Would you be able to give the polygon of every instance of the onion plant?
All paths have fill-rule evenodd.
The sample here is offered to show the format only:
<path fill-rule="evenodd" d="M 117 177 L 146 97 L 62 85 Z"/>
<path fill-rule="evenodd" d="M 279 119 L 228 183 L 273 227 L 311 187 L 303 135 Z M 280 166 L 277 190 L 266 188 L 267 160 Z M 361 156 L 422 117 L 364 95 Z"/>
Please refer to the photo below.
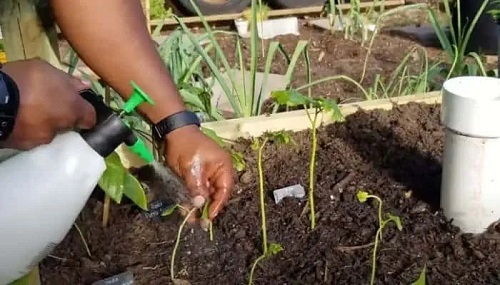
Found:
<path fill-rule="evenodd" d="M 302 54 L 306 57 L 307 41 L 300 41 L 291 58 L 285 51 L 281 44 L 276 41 L 272 41 L 268 48 L 263 75 L 263 83 L 261 89 L 257 90 L 256 80 L 257 70 L 259 42 L 257 30 L 257 17 L 258 9 L 257 0 L 252 0 L 250 28 L 250 52 L 251 50 L 249 79 L 246 78 L 245 61 L 241 41 L 236 33 L 227 32 L 227 34 L 234 35 L 236 43 L 236 66 L 231 66 L 224 52 L 220 46 L 215 36 L 218 32 L 214 32 L 197 6 L 194 0 L 190 0 L 194 8 L 201 20 L 206 32 L 207 48 L 203 47 L 199 40 L 182 21 L 182 19 L 174 15 L 174 19 L 178 22 L 181 30 L 191 42 L 198 54 L 209 69 L 213 77 L 220 85 L 236 117 L 248 117 L 262 114 L 261 108 L 263 101 L 263 87 L 266 86 L 272 63 L 277 51 L 283 55 L 288 65 L 288 69 L 286 73 L 286 80 L 288 85 L 291 82 L 296 62 Z M 216 59 L 220 61 L 222 68 L 226 71 L 228 79 L 224 78 Z M 208 47 L 213 48 L 216 58 L 214 60 L 209 54 Z M 237 80 L 234 71 L 239 70 L 243 82 Z M 249 88 L 246 87 L 248 80 L 249 80 Z"/>
<path fill-rule="evenodd" d="M 446 79 L 453 77 L 467 75 L 471 76 L 476 75 L 487 76 L 488 74 L 480 57 L 477 53 L 473 52 L 467 54 L 466 50 L 468 46 L 471 35 L 481 16 L 485 12 L 486 8 L 490 1 L 488 0 L 484 1 L 469 25 L 463 24 L 461 17 L 461 1 L 454 1 L 456 6 L 457 23 L 457 27 L 456 31 L 452 21 L 452 13 L 449 0 L 443 0 L 443 2 L 446 14 L 446 22 L 450 30 L 449 35 L 448 36 L 444 27 L 439 22 L 436 13 L 432 7 L 428 7 L 428 12 L 431 22 L 440 42 L 442 49 L 446 52 L 448 59 L 451 63 L 451 66 L 447 72 Z M 473 62 L 467 61 L 467 57 L 471 57 Z"/>

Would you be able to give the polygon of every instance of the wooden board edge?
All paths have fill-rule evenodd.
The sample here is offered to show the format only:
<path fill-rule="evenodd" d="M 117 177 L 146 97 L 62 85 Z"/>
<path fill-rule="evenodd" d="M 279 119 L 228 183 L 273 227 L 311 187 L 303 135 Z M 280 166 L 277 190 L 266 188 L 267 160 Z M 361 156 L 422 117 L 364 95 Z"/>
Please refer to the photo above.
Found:
<path fill-rule="evenodd" d="M 278 9 L 269 11 L 268 17 L 290 16 L 316 13 L 320 13 L 324 6 L 316 6 L 314 7 L 299 8 L 283 9 Z M 243 13 L 229 13 L 231 14 L 213 15 L 203 16 L 207 22 L 228 21 L 237 19 L 242 17 Z M 175 19 L 158 20 L 154 19 L 156 20 L 151 20 L 150 24 L 153 26 L 164 25 L 164 26 L 175 25 L 178 23 Z M 388 0 L 384 1 L 384 8 L 393 8 L 399 6 L 405 5 L 405 0 Z M 189 17 L 181 17 L 180 19 L 186 24 L 197 23 L 201 23 L 200 17 L 196 16 Z M 360 9 L 367 9 L 373 5 L 373 1 L 369 2 L 360 2 Z M 338 6 L 340 10 L 348 10 L 351 8 L 351 4 L 341 4 Z"/>
<path fill-rule="evenodd" d="M 203 123 L 202 127 L 210 129 L 216 132 L 221 138 L 233 141 L 239 138 L 247 138 L 259 136 L 266 132 L 281 131 L 281 130 L 294 131 L 300 131 L 310 129 L 311 125 L 305 110 L 297 110 L 288 112 L 245 118 L 241 118 L 222 121 Z M 441 91 L 412 95 L 391 98 L 389 99 L 380 99 L 339 105 L 341 111 L 344 116 L 350 115 L 360 110 L 368 110 L 381 109 L 390 110 L 395 105 L 406 104 L 412 102 L 430 104 L 441 104 Z M 333 123 L 331 117 L 322 114 L 320 123 L 325 124 L 329 124 Z M 311 109 L 309 114 L 314 114 Z"/>

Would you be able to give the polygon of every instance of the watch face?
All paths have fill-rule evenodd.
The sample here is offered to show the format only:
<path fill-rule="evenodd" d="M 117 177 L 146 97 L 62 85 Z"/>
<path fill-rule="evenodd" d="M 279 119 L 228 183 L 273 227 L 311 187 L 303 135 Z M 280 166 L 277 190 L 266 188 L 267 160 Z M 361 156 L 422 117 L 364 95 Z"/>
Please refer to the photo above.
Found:
<path fill-rule="evenodd" d="M 5 83 L 5 82 L 1 76 L 0 77 L 0 105 L 4 105 L 8 104 L 9 100 L 9 92 Z"/>

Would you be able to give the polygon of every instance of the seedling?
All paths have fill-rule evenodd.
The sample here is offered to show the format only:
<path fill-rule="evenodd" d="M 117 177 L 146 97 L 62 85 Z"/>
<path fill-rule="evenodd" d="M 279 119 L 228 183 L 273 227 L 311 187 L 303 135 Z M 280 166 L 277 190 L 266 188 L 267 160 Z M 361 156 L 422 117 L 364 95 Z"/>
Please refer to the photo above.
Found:
<path fill-rule="evenodd" d="M 109 211 L 111 199 L 120 205 L 123 195 L 124 195 L 134 202 L 138 206 L 143 210 L 147 210 L 147 201 L 144 189 L 139 181 L 131 174 L 127 170 L 122 163 L 119 155 L 115 152 L 114 152 L 105 158 L 106 168 L 98 183 L 99 187 L 106 193 L 103 212 L 103 218 L 102 223 L 105 228 L 107 226 L 109 218 Z"/>
<path fill-rule="evenodd" d="M 277 254 L 283 250 L 283 248 L 280 244 L 272 243 L 270 245 L 269 243 L 269 248 L 268 252 L 263 254 L 258 258 L 257 258 L 252 266 L 251 273 L 250 272 L 249 283 L 247 284 L 252 285 L 253 283 L 253 279 L 254 273 L 256 266 L 258 263 L 259 262 L 265 258 L 268 258 L 273 256 Z"/>
<path fill-rule="evenodd" d="M 189 217 L 198 209 L 194 208 L 189 211 L 179 227 L 176 240 L 171 257 L 170 270 L 171 279 L 174 284 L 178 284 L 175 282 L 178 282 L 176 278 L 175 277 L 175 258 L 180 242 L 182 231 L 189 218 Z"/>
<path fill-rule="evenodd" d="M 311 229 L 314 230 L 316 225 L 314 199 L 315 173 L 315 169 L 317 146 L 317 128 L 319 115 L 322 113 L 328 113 L 334 121 L 340 121 L 344 120 L 343 116 L 336 102 L 332 100 L 320 98 L 316 99 L 302 95 L 302 94 L 295 90 L 288 90 L 284 91 L 277 91 L 272 93 L 271 96 L 277 104 L 292 107 L 303 106 L 304 109 L 311 124 L 312 131 L 311 144 L 311 153 L 309 173 L 309 189 L 308 202 L 311 214 L 310 216 L 311 224 Z M 313 114 L 312 117 L 308 108 L 313 108 Z"/>
<path fill-rule="evenodd" d="M 203 225 L 208 227 L 209 235 L 209 240 L 212 241 L 213 241 L 213 226 L 212 228 L 213 223 L 209 220 L 208 214 L 210 202 L 210 199 L 208 199 L 204 206 L 201 217 L 201 221 L 205 224 Z"/>
<path fill-rule="evenodd" d="M 264 185 L 263 164 L 262 160 L 263 152 L 264 148 L 269 140 L 272 140 L 278 143 L 283 144 L 289 144 L 292 140 L 290 134 L 282 131 L 282 132 L 271 133 L 267 133 L 261 138 L 257 138 L 253 140 L 252 147 L 253 150 L 257 151 L 259 182 L 260 201 L 261 221 L 262 238 L 263 252 L 261 256 L 256 259 L 252 267 L 249 280 L 249 285 L 253 284 L 253 276 L 255 268 L 258 262 L 267 257 L 270 257 L 280 252 L 283 248 L 278 244 L 268 244 L 267 237 L 266 215 L 265 210 L 265 196 Z"/>
<path fill-rule="evenodd" d="M 372 261 L 372 269 L 371 276 L 370 285 L 373 285 L 375 280 L 376 264 L 376 257 L 378 245 L 381 240 L 382 242 L 382 233 L 383 229 L 389 222 L 393 222 L 396 226 L 399 231 L 403 230 L 402 229 L 402 225 L 401 221 L 399 217 L 391 214 L 392 213 L 386 213 L 387 218 L 384 221 L 382 218 L 382 199 L 375 195 L 372 195 L 364 191 L 358 191 L 357 198 L 359 202 L 364 203 L 369 199 L 374 199 L 378 201 L 378 211 L 379 227 L 376 233 L 374 244 L 373 254 Z"/>
<path fill-rule="evenodd" d="M 426 265 L 424 265 L 424 267 L 421 272 L 418 279 L 410 285 L 426 285 Z"/>

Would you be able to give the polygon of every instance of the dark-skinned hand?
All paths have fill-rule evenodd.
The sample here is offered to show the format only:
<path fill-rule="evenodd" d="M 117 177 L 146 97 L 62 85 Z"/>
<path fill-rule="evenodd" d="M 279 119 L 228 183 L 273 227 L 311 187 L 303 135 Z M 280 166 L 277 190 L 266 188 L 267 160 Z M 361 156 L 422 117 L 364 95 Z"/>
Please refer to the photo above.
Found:
<path fill-rule="evenodd" d="M 94 126 L 96 118 L 95 109 L 79 95 L 79 91 L 90 87 L 79 79 L 68 74 L 39 59 L 27 60 L 15 61 L 4 64 L 2 70 L 16 82 L 20 95 L 20 105 L 13 131 L 7 139 L 0 144 L 0 148 L 8 148 L 20 150 L 27 150 L 43 144 L 49 144 L 57 134 L 63 132 L 77 128 L 82 129 L 88 129 Z"/>
<path fill-rule="evenodd" d="M 201 221 L 202 227 L 206 227 L 208 220 L 211 222 L 218 215 L 228 201 L 232 193 L 234 185 L 235 172 L 230 154 L 218 145 L 215 141 L 204 134 L 200 129 L 195 126 L 187 126 L 175 130 L 166 137 L 165 144 L 165 156 L 166 162 L 171 169 L 184 180 L 190 193 L 191 203 L 188 205 L 182 205 L 185 214 L 194 207 L 198 208 L 202 208 L 206 202 L 210 201 L 208 217 L 207 221 Z M 193 215 L 187 219 L 192 223 L 199 218 Z"/>

